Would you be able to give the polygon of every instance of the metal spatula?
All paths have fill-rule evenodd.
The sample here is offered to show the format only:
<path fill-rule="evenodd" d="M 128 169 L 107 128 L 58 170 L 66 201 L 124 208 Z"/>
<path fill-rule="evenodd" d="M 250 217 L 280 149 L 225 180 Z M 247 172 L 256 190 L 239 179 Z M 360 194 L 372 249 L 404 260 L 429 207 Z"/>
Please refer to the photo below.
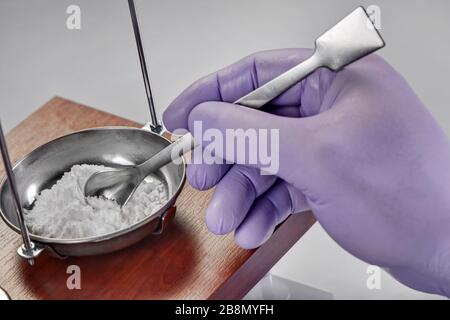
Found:
<path fill-rule="evenodd" d="M 385 43 L 373 24 L 363 7 L 359 7 L 334 26 L 315 41 L 315 52 L 311 57 L 243 97 L 234 103 L 253 108 L 260 108 L 306 77 L 320 67 L 326 67 L 334 71 L 338 71 L 347 65 L 385 46 Z"/>

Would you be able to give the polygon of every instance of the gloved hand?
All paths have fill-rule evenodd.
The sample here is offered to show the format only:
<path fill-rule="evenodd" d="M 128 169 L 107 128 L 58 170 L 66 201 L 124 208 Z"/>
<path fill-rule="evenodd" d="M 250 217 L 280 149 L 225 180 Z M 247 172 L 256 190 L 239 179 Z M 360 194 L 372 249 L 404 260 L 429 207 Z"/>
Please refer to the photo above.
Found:
<path fill-rule="evenodd" d="M 170 131 L 181 128 L 192 129 L 193 121 L 202 121 L 203 129 L 216 128 L 223 132 L 228 128 L 277 128 L 280 136 L 278 176 L 261 175 L 257 165 L 189 165 L 187 175 L 192 186 L 201 190 L 217 186 L 206 213 L 206 222 L 211 232 L 225 234 L 235 230 L 236 243 L 245 248 L 252 248 L 260 245 L 269 238 L 276 225 L 283 221 L 289 214 L 311 208 L 318 221 L 332 238 L 351 254 L 369 263 L 385 267 L 396 278 L 410 287 L 424 291 L 450 295 L 450 144 L 448 138 L 403 78 L 381 58 L 373 55 L 356 62 L 337 73 L 324 69 L 317 71 L 276 99 L 262 111 L 231 104 L 234 101 L 310 56 L 311 50 L 289 49 L 257 53 L 196 82 L 183 92 L 168 108 L 164 114 L 164 123 Z M 230 161 L 240 160 L 218 151 L 218 156 Z"/>

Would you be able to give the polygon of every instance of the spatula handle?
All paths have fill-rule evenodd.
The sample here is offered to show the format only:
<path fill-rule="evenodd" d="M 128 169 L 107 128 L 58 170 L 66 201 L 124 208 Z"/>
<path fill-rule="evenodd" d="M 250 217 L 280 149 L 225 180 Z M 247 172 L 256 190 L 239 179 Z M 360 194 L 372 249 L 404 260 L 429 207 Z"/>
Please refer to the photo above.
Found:
<path fill-rule="evenodd" d="M 197 145 L 195 140 L 191 133 L 187 133 L 178 139 L 174 142 L 163 149 L 153 156 L 148 160 L 136 167 L 139 171 L 141 176 L 144 177 L 172 161 L 179 159 L 184 154 L 194 149 Z"/>
<path fill-rule="evenodd" d="M 320 60 L 316 55 L 312 55 L 311 57 L 275 78 L 236 101 L 234 103 L 251 108 L 260 108 L 271 101 L 296 84 L 305 78 L 314 71 L 321 66 Z"/>

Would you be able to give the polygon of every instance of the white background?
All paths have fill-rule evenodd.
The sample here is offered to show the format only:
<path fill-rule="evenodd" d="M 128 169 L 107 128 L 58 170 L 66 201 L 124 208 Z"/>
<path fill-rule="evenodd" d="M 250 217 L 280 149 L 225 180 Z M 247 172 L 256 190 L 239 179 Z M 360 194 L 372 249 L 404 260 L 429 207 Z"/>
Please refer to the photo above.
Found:
<path fill-rule="evenodd" d="M 446 131 L 450 133 L 450 115 L 448 106 L 450 91 L 447 87 L 450 82 L 450 40 L 448 36 L 450 3 L 446 0 L 420 1 L 403 0 L 385 1 L 287 0 L 283 1 L 243 0 L 182 0 L 148 1 L 136 0 L 156 104 L 160 114 L 175 96 L 195 79 L 224 66 L 252 52 L 266 49 L 290 47 L 312 47 L 315 38 L 358 5 L 378 5 L 381 9 L 382 33 L 388 45 L 381 54 L 404 75 Z M 28 0 L 0 0 L 0 116 L 6 130 L 10 129 L 53 96 L 57 95 L 141 122 L 148 121 L 148 112 L 126 0 Z M 366 287 L 366 265 L 340 249 L 317 224 L 274 268 L 273 273 L 331 293 L 337 298 L 436 298 L 406 288 L 384 273 L 382 279 L 382 289 L 369 291 Z M 82 30 L 71 31 L 66 28 L 66 8 L 71 4 L 80 5 L 82 15 Z"/>

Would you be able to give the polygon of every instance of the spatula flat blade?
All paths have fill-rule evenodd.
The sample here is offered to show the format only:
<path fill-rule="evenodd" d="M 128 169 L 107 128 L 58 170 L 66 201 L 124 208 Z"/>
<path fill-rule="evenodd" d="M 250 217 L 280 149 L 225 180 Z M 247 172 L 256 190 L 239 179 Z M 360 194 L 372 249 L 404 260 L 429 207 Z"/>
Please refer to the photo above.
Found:
<path fill-rule="evenodd" d="M 321 36 L 316 41 L 316 52 L 325 66 L 333 70 L 337 71 L 349 64 L 385 46 L 385 42 L 380 35 L 363 7 L 358 7 L 328 31 Z"/>

